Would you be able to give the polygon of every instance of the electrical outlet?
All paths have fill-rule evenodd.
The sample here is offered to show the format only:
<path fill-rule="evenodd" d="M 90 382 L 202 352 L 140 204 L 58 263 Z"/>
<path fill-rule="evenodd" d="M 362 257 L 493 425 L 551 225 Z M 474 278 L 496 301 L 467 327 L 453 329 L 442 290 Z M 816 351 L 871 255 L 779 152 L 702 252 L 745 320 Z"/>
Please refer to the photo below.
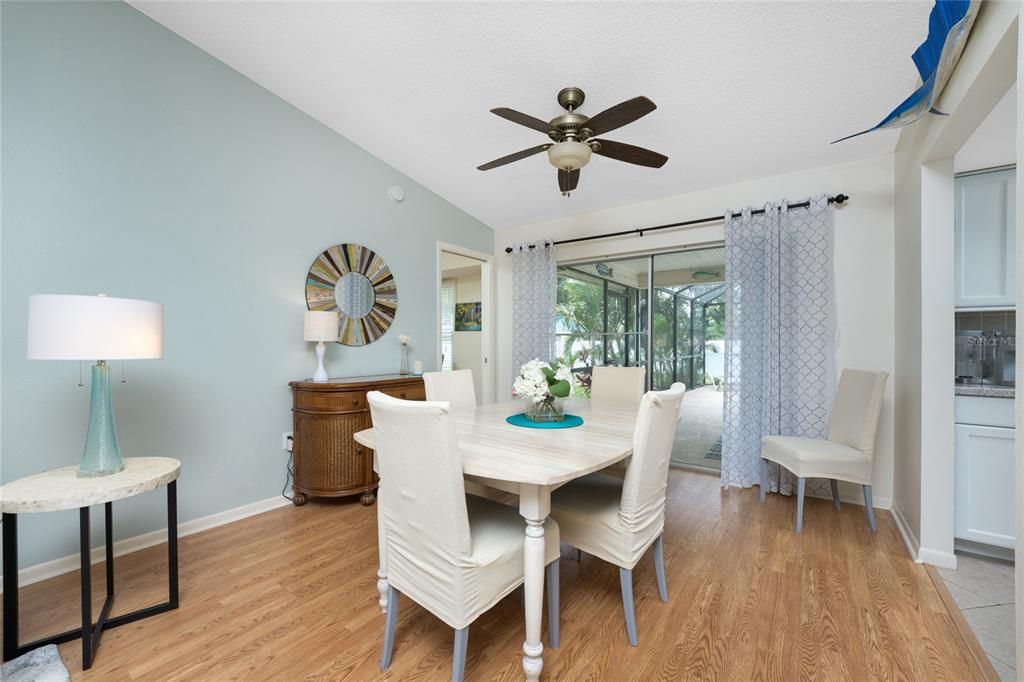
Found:
<path fill-rule="evenodd" d="M 281 449 L 289 453 L 292 450 L 293 432 L 289 431 L 287 432 L 283 432 L 282 435 Z"/>

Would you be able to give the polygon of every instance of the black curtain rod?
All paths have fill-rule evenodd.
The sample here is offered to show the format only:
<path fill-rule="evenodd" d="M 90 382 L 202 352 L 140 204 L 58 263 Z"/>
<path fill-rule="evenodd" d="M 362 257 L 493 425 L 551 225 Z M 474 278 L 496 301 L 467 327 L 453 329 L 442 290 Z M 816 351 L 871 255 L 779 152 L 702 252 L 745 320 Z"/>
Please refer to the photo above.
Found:
<path fill-rule="evenodd" d="M 715 216 L 649 227 L 568 239 L 550 242 L 555 245 L 560 245 L 630 235 L 637 235 L 642 237 L 645 233 L 659 230 L 689 226 L 724 220 L 724 215 Z M 834 196 L 828 197 L 828 203 L 842 205 L 851 197 L 841 193 Z M 798 203 L 788 204 L 786 209 L 805 208 L 810 207 L 810 200 Z M 751 211 L 752 216 L 765 213 L 766 209 L 756 209 Z M 514 249 L 506 246 L 505 253 L 512 253 Z M 535 245 L 530 244 L 528 248 L 533 249 Z"/>

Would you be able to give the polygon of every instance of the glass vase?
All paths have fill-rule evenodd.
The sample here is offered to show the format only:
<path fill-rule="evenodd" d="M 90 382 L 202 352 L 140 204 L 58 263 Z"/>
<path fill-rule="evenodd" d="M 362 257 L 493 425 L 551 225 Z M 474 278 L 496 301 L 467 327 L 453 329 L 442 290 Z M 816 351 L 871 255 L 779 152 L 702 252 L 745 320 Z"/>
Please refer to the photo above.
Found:
<path fill-rule="evenodd" d="M 556 398 L 552 396 L 548 396 L 545 400 L 538 402 L 531 400 L 527 400 L 527 406 L 525 412 L 525 416 L 530 420 L 536 422 L 560 422 L 564 420 L 564 400 L 560 398 Z"/>
<path fill-rule="evenodd" d="M 91 403 L 85 450 L 77 473 L 78 477 L 93 477 L 104 476 L 116 473 L 124 469 L 124 464 L 120 453 L 114 417 L 111 395 L 111 373 L 109 365 L 101 360 L 92 367 Z"/>
<path fill-rule="evenodd" d="M 402 375 L 406 375 L 410 374 L 409 347 L 405 345 L 402 345 L 401 350 L 401 356 L 399 373 Z"/>

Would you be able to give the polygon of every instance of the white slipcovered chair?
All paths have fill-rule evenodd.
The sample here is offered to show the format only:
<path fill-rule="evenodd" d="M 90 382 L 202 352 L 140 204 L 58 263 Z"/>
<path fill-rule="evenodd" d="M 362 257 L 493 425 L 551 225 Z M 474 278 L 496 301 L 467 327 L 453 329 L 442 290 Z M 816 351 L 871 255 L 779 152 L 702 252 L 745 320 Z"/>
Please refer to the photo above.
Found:
<path fill-rule="evenodd" d="M 619 462 L 601 470 L 601 473 L 623 479 L 627 470 L 628 460 Z M 686 385 L 681 382 L 674 382 L 670 387 L 671 390 L 678 390 L 685 393 Z M 677 422 L 682 420 L 683 410 L 684 401 L 681 400 L 677 418 Z M 577 549 L 577 560 L 581 560 L 582 556 L 582 551 Z"/>
<path fill-rule="evenodd" d="M 773 462 L 788 470 L 798 477 L 796 531 L 802 532 L 806 479 L 811 478 L 830 478 L 834 507 L 840 509 L 837 481 L 842 480 L 862 485 L 868 522 L 872 533 L 876 530 L 871 487 L 874 448 L 888 373 L 843 369 L 831 415 L 828 440 L 783 436 L 767 436 L 762 439 L 760 499 L 764 504 L 769 485 L 768 463 Z"/>
<path fill-rule="evenodd" d="M 384 487 L 378 500 L 383 516 L 383 538 L 387 551 L 389 590 L 381 669 L 390 667 L 400 596 L 404 594 L 456 630 L 451 680 L 463 680 L 469 624 L 523 583 L 523 521 L 515 509 L 464 492 L 462 467 L 456 436 L 446 403 L 399 400 L 376 391 L 367 394 L 378 442 L 377 456 Z M 547 574 L 550 643 L 553 649 L 558 646 L 558 586 L 559 529 L 551 518 L 544 525 Z"/>
<path fill-rule="evenodd" d="M 632 588 L 632 570 L 652 544 L 660 598 L 664 602 L 668 601 L 662 542 L 668 470 L 679 410 L 685 389 L 680 385 L 667 391 L 649 392 L 641 398 L 633 440 L 633 452 L 623 479 L 597 473 L 575 480 L 556 490 L 552 495 L 551 514 L 558 522 L 562 539 L 569 544 L 619 567 L 621 591 L 628 638 L 631 645 L 637 646 L 637 637 Z"/>
<path fill-rule="evenodd" d="M 646 370 L 642 367 L 596 366 L 592 368 L 590 396 L 594 404 L 626 406 L 637 408 L 644 394 L 644 389 Z M 619 478 L 624 478 L 627 463 L 622 461 L 605 468 L 601 472 Z M 577 559 L 581 560 L 582 552 L 577 549 Z"/>
<path fill-rule="evenodd" d="M 438 372 L 426 372 L 423 376 L 427 401 L 440 402 L 448 402 L 451 409 L 474 409 L 477 405 L 472 369 Z M 474 480 L 467 479 L 464 483 L 466 493 L 484 497 L 509 505 L 518 505 L 518 496 L 512 493 L 496 489 Z"/>
<path fill-rule="evenodd" d="M 675 382 L 670 385 L 670 390 L 679 390 L 685 393 L 686 387 L 685 383 L 679 382 Z M 683 402 L 681 399 L 678 415 L 677 421 L 682 419 L 683 413 Z"/>
<path fill-rule="evenodd" d="M 477 406 L 472 370 L 468 369 L 438 372 L 427 372 L 423 374 L 427 401 L 448 401 L 452 409 L 473 408 Z"/>
<path fill-rule="evenodd" d="M 596 366 L 592 368 L 591 381 L 591 400 L 597 403 L 610 404 L 615 403 L 622 404 L 639 405 L 644 392 L 645 369 L 641 367 L 608 367 Z"/>

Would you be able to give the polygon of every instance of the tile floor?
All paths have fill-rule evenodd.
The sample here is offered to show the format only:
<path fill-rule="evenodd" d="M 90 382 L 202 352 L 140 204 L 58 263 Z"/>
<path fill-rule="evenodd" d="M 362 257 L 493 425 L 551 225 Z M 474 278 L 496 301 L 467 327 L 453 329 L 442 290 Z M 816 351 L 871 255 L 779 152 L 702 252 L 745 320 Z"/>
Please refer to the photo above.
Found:
<path fill-rule="evenodd" d="M 1015 615 L 1014 592 L 1014 567 L 1012 563 L 968 554 L 957 553 L 958 566 L 956 570 L 938 569 L 950 592 L 1002 680 L 1016 680 L 1015 661 Z"/>
<path fill-rule="evenodd" d="M 677 428 L 671 459 L 673 465 L 695 466 L 719 470 L 721 466 L 720 459 L 708 459 L 704 456 L 721 435 L 722 423 L 723 399 L 724 393 L 711 386 L 705 386 L 687 391 L 683 400 L 682 417 Z"/>

